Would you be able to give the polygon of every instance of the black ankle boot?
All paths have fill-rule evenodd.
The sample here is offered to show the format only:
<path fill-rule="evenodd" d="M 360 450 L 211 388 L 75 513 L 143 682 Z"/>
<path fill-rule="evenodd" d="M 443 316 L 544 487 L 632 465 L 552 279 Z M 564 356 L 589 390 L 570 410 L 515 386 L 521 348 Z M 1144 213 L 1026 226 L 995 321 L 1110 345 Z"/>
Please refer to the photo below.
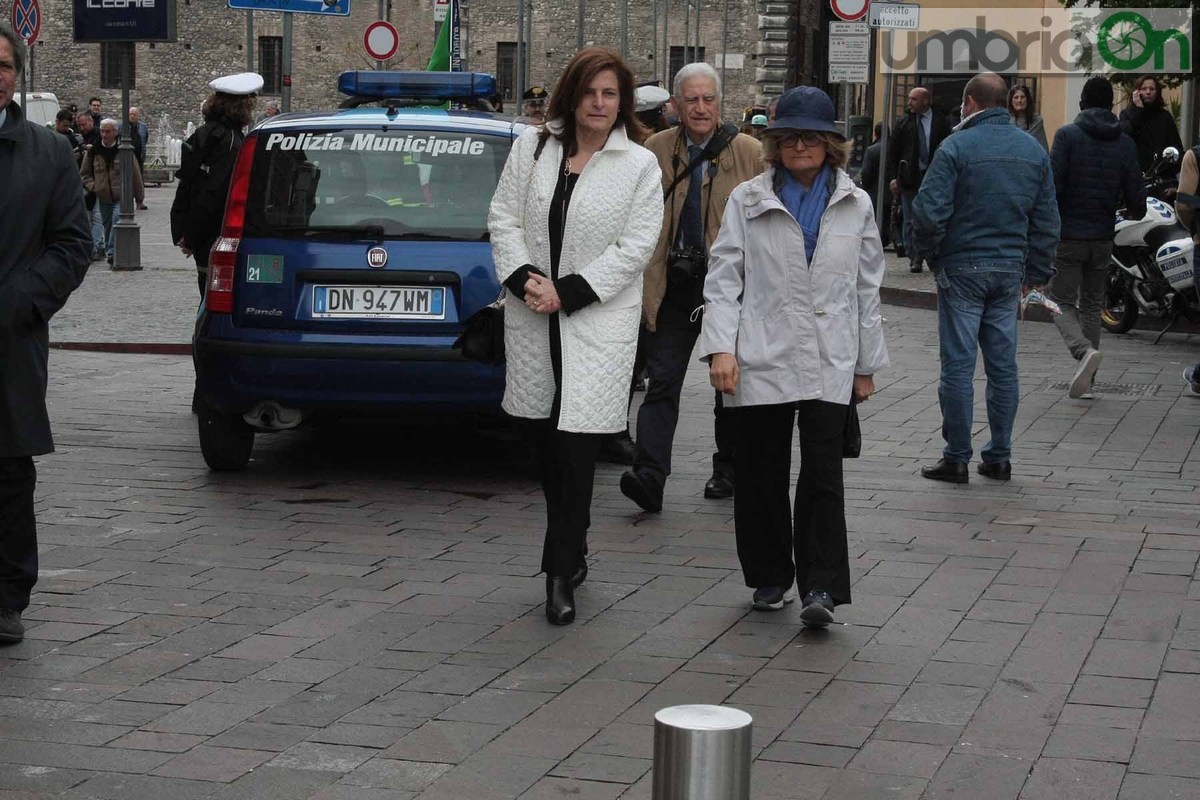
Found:
<path fill-rule="evenodd" d="M 579 562 L 575 570 L 571 575 L 569 581 L 572 589 L 576 588 L 584 582 L 588 574 L 588 565 L 585 557 L 580 554 Z"/>
<path fill-rule="evenodd" d="M 568 578 L 547 576 L 546 581 L 547 600 L 546 609 L 546 614 L 550 623 L 556 625 L 565 625 L 573 622 L 575 615 L 575 605 L 573 589 Z"/>

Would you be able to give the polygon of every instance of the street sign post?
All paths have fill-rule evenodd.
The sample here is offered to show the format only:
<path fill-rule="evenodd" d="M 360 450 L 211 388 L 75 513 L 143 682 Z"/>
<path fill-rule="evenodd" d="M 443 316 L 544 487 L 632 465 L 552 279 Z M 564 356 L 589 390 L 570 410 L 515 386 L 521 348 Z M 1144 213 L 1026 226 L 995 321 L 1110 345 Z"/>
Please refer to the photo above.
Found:
<path fill-rule="evenodd" d="M 23 40 L 26 46 L 30 46 L 36 42 L 40 33 L 41 23 L 41 13 L 38 0 L 13 0 L 11 19 L 13 30 L 19 38 Z"/>
<path fill-rule="evenodd" d="M 916 30 L 919 26 L 919 18 L 920 6 L 916 4 L 905 4 L 886 2 L 872 2 L 869 9 L 868 22 L 870 26 L 887 30 L 904 29 Z"/>
<path fill-rule="evenodd" d="M 351 0 L 228 0 L 228 8 L 233 9 L 284 12 L 339 16 L 349 16 L 351 9 Z"/>
<path fill-rule="evenodd" d="M 435 22 L 444 22 L 447 18 L 450 5 L 450 0 L 433 0 L 433 18 Z"/>
<path fill-rule="evenodd" d="M 368 55 L 377 61 L 385 61 L 393 57 L 399 48 L 399 37 L 397 29 L 387 21 L 374 21 L 367 26 L 364 36 L 364 46 Z"/>
<path fill-rule="evenodd" d="M 869 83 L 870 64 L 847 64 L 829 63 L 828 79 L 829 83 L 858 83 L 862 84 Z"/>

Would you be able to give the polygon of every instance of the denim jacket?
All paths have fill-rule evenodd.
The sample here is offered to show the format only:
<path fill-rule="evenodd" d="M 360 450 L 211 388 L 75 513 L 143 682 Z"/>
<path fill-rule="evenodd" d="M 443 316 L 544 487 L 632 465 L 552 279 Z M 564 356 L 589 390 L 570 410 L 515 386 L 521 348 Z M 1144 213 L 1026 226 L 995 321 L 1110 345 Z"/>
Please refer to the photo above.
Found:
<path fill-rule="evenodd" d="M 1025 284 L 1036 285 L 1047 282 L 1054 273 L 1054 260 L 1060 229 L 1053 174 L 1047 153 L 1032 137 L 1011 124 L 1004 108 L 990 108 L 967 120 L 959 131 L 946 139 L 936 152 L 912 206 L 914 247 L 929 262 L 933 270 L 948 276 L 980 272 L 1023 272 Z"/>

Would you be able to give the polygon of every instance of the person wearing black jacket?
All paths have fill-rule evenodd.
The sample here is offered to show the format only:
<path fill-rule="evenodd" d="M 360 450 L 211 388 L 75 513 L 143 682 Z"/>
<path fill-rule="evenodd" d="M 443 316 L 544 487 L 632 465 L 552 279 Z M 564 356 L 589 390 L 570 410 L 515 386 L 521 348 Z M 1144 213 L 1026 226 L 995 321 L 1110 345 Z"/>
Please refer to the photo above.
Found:
<path fill-rule="evenodd" d="M 201 107 L 205 122 L 183 145 L 180 168 L 176 173 L 179 183 L 170 214 L 172 239 L 185 255 L 195 258 L 201 299 L 207 286 L 209 250 L 220 235 L 225 203 L 239 151 L 244 139 L 243 129 L 253 123 L 256 94 L 263 86 L 263 78 L 255 73 L 242 73 L 216 79 L 208 84 L 214 91 Z"/>
<path fill-rule="evenodd" d="M 28 606 L 38 575 L 38 548 L 35 511 L 36 470 L 34 458 L 54 450 L 46 402 L 48 358 L 48 322 L 83 280 L 89 265 L 90 237 L 80 180 L 70 148 L 61 134 L 27 121 L 20 106 L 13 100 L 14 88 L 23 68 L 23 49 L 13 31 L 0 24 L 0 175 L 5 176 L 0 200 L 0 304 L 0 644 L 18 643 L 26 635 L 21 616 Z"/>
<path fill-rule="evenodd" d="M 1182 152 L 1181 138 L 1173 116 L 1164 103 L 1159 80 L 1154 75 L 1146 75 L 1138 78 L 1128 106 L 1120 115 L 1121 130 L 1132 138 L 1136 146 L 1140 171 L 1144 173 L 1167 146 L 1171 146 Z"/>
<path fill-rule="evenodd" d="M 1101 361 L 1099 342 L 1108 268 L 1112 251 L 1113 221 L 1118 208 L 1124 208 L 1123 217 L 1138 220 L 1146 214 L 1146 194 L 1135 145 L 1112 113 L 1113 89 L 1108 80 L 1098 76 L 1090 78 L 1082 89 L 1079 116 L 1056 132 L 1050 154 L 1061 224 L 1061 237 L 1056 256 L 1056 273 L 1048 287 L 1049 294 L 1063 309 L 1054 321 L 1077 364 L 1069 389 L 1069 397 L 1091 399 L 1095 373 Z"/>
<path fill-rule="evenodd" d="M 873 203 L 877 203 L 878 180 L 880 174 L 882 123 L 875 123 L 873 132 L 874 136 L 872 143 L 865 149 L 862 168 L 859 175 L 859 185 L 870 197 Z M 882 245 L 886 248 L 889 243 L 889 223 L 892 201 L 891 191 L 885 191 L 882 219 L 882 225 L 880 229 Z"/>
<path fill-rule="evenodd" d="M 912 248 L 911 206 L 938 146 L 951 132 L 946 120 L 932 108 L 932 95 L 927 87 L 915 87 L 908 96 L 908 112 L 895 126 L 889 145 L 886 173 L 891 191 L 900 195 L 904 214 L 904 247 L 910 258 L 910 271 L 919 273 L 922 269 L 922 260 Z"/>

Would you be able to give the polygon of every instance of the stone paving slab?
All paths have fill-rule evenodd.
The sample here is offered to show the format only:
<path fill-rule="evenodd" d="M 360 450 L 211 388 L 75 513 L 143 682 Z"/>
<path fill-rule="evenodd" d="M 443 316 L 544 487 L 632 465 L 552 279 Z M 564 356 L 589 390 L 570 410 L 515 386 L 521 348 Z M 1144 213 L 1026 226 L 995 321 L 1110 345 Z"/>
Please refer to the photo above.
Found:
<path fill-rule="evenodd" d="M 1183 394 L 1178 373 L 1200 353 L 1197 337 L 1106 337 L 1098 400 L 1077 402 L 1048 389 L 1071 365 L 1052 326 L 1021 325 L 1022 402 L 1011 483 L 933 484 L 916 474 L 940 450 L 935 319 L 930 312 L 886 306 L 893 367 L 879 379 L 879 395 L 863 407 L 864 456 L 846 464 L 854 600 L 825 634 L 801 630 L 795 606 L 771 615 L 751 611 L 732 542 L 732 503 L 701 498 L 711 453 L 711 395 L 699 365 L 688 376 L 673 475 L 662 515 L 638 514 L 618 492 L 619 467 L 599 468 L 591 538 L 592 572 L 579 594 L 580 620 L 565 629 L 545 624 L 537 567 L 544 510 L 523 449 L 509 433 L 344 424 L 260 437 L 247 472 L 220 476 L 204 469 L 188 409 L 192 367 L 184 356 L 52 352 L 50 400 L 59 450 L 39 460 L 42 573 L 24 644 L 0 649 L 0 798 L 525 798 L 649 798 L 653 711 L 675 703 L 728 703 L 754 716 L 754 798 L 1162 798 L 1200 795 L 1200 585 L 1195 578 L 1200 546 L 1200 402 Z"/>

